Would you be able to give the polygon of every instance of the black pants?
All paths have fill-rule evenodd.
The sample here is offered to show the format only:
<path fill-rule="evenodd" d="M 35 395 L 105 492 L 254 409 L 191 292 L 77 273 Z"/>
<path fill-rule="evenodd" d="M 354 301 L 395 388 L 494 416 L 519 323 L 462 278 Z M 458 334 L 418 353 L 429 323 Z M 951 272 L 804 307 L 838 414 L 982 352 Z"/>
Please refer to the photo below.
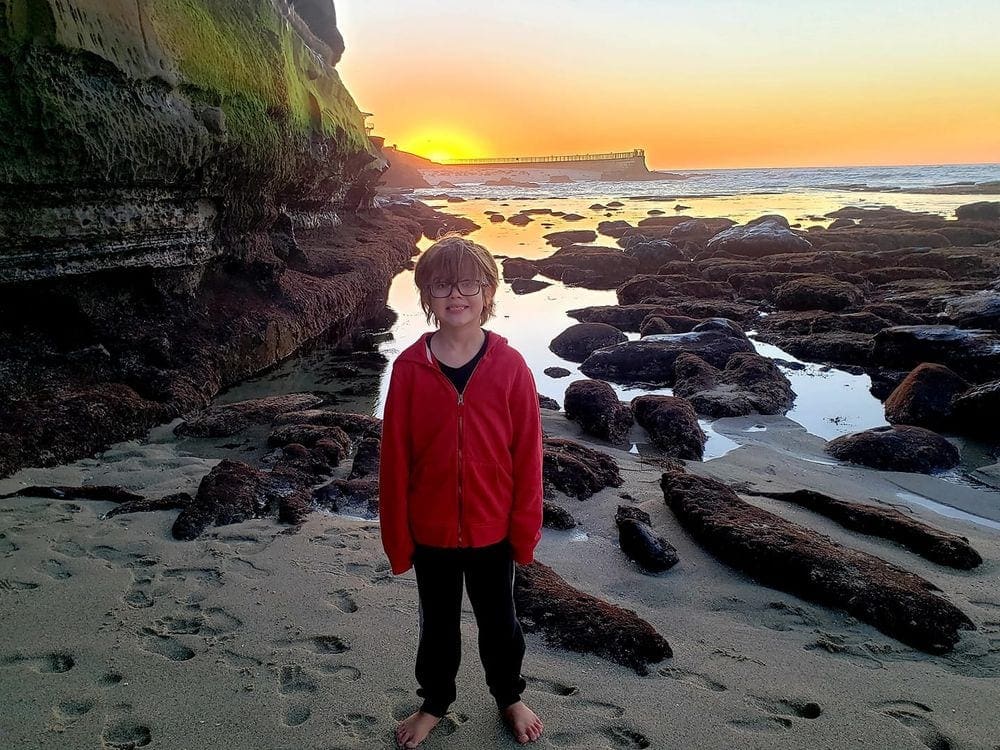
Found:
<path fill-rule="evenodd" d="M 419 595 L 420 617 L 420 635 L 415 672 L 420 688 L 416 693 L 424 699 L 421 710 L 442 717 L 456 697 L 456 679 L 461 657 L 460 619 L 463 587 L 463 577 L 479 630 L 479 651 L 490 691 L 501 710 L 518 701 L 526 685 L 520 673 L 525 647 L 522 631 L 516 616 L 513 599 L 514 566 L 508 541 L 486 547 L 452 549 L 417 546 L 413 559 Z"/>

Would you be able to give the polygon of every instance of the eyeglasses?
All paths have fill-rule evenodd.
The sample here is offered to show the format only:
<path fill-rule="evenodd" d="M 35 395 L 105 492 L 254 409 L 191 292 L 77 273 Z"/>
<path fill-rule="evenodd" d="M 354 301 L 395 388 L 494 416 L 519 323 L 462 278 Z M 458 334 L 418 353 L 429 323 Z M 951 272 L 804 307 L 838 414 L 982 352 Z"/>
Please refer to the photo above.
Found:
<path fill-rule="evenodd" d="M 441 281 L 431 283 L 428 288 L 430 296 L 434 298 L 446 298 L 451 296 L 453 289 L 457 287 L 459 294 L 466 297 L 476 296 L 487 283 L 482 281 L 471 279 L 464 279 L 456 282 L 445 282 Z"/>

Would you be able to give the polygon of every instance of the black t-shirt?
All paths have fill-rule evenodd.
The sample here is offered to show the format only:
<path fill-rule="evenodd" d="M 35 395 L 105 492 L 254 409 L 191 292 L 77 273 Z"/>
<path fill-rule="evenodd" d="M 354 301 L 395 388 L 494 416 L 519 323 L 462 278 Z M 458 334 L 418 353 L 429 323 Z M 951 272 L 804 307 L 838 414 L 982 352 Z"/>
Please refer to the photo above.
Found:
<path fill-rule="evenodd" d="M 488 341 L 488 334 L 485 334 L 483 342 L 478 352 L 465 364 L 457 368 L 446 365 L 435 357 L 435 361 L 441 370 L 451 381 L 454 385 L 458 393 L 462 393 L 471 375 L 477 364 L 483 356 L 486 350 Z M 436 334 L 432 334 L 431 338 Z"/>

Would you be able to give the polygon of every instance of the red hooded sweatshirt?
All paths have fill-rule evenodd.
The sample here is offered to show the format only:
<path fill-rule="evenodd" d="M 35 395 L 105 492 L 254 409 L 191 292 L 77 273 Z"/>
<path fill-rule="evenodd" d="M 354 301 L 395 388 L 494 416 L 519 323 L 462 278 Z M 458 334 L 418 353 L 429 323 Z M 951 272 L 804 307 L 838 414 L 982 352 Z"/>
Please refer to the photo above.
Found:
<path fill-rule="evenodd" d="M 380 467 L 380 517 L 382 541 L 394 575 L 410 569 L 415 544 L 447 548 L 488 546 L 508 539 L 518 564 L 531 563 L 542 520 L 542 457 L 540 412 L 534 379 L 522 356 L 496 333 L 487 332 L 487 347 L 461 395 L 433 360 L 426 334 L 400 354 L 393 366 L 383 421 Z"/>

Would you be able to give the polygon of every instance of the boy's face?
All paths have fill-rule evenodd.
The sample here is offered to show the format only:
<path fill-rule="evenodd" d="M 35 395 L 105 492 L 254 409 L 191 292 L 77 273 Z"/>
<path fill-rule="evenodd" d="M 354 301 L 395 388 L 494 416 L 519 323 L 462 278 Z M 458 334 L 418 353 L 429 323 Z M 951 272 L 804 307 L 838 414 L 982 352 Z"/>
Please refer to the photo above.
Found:
<path fill-rule="evenodd" d="M 477 270 L 463 268 L 460 279 L 434 279 L 430 302 L 431 310 L 440 327 L 454 330 L 479 327 L 484 306 L 488 300 L 491 290 Z M 435 294 L 442 294 L 450 284 L 450 290 L 446 297 L 436 297 Z M 463 291 L 470 292 L 476 285 L 479 289 L 473 294 L 462 294 Z"/>

